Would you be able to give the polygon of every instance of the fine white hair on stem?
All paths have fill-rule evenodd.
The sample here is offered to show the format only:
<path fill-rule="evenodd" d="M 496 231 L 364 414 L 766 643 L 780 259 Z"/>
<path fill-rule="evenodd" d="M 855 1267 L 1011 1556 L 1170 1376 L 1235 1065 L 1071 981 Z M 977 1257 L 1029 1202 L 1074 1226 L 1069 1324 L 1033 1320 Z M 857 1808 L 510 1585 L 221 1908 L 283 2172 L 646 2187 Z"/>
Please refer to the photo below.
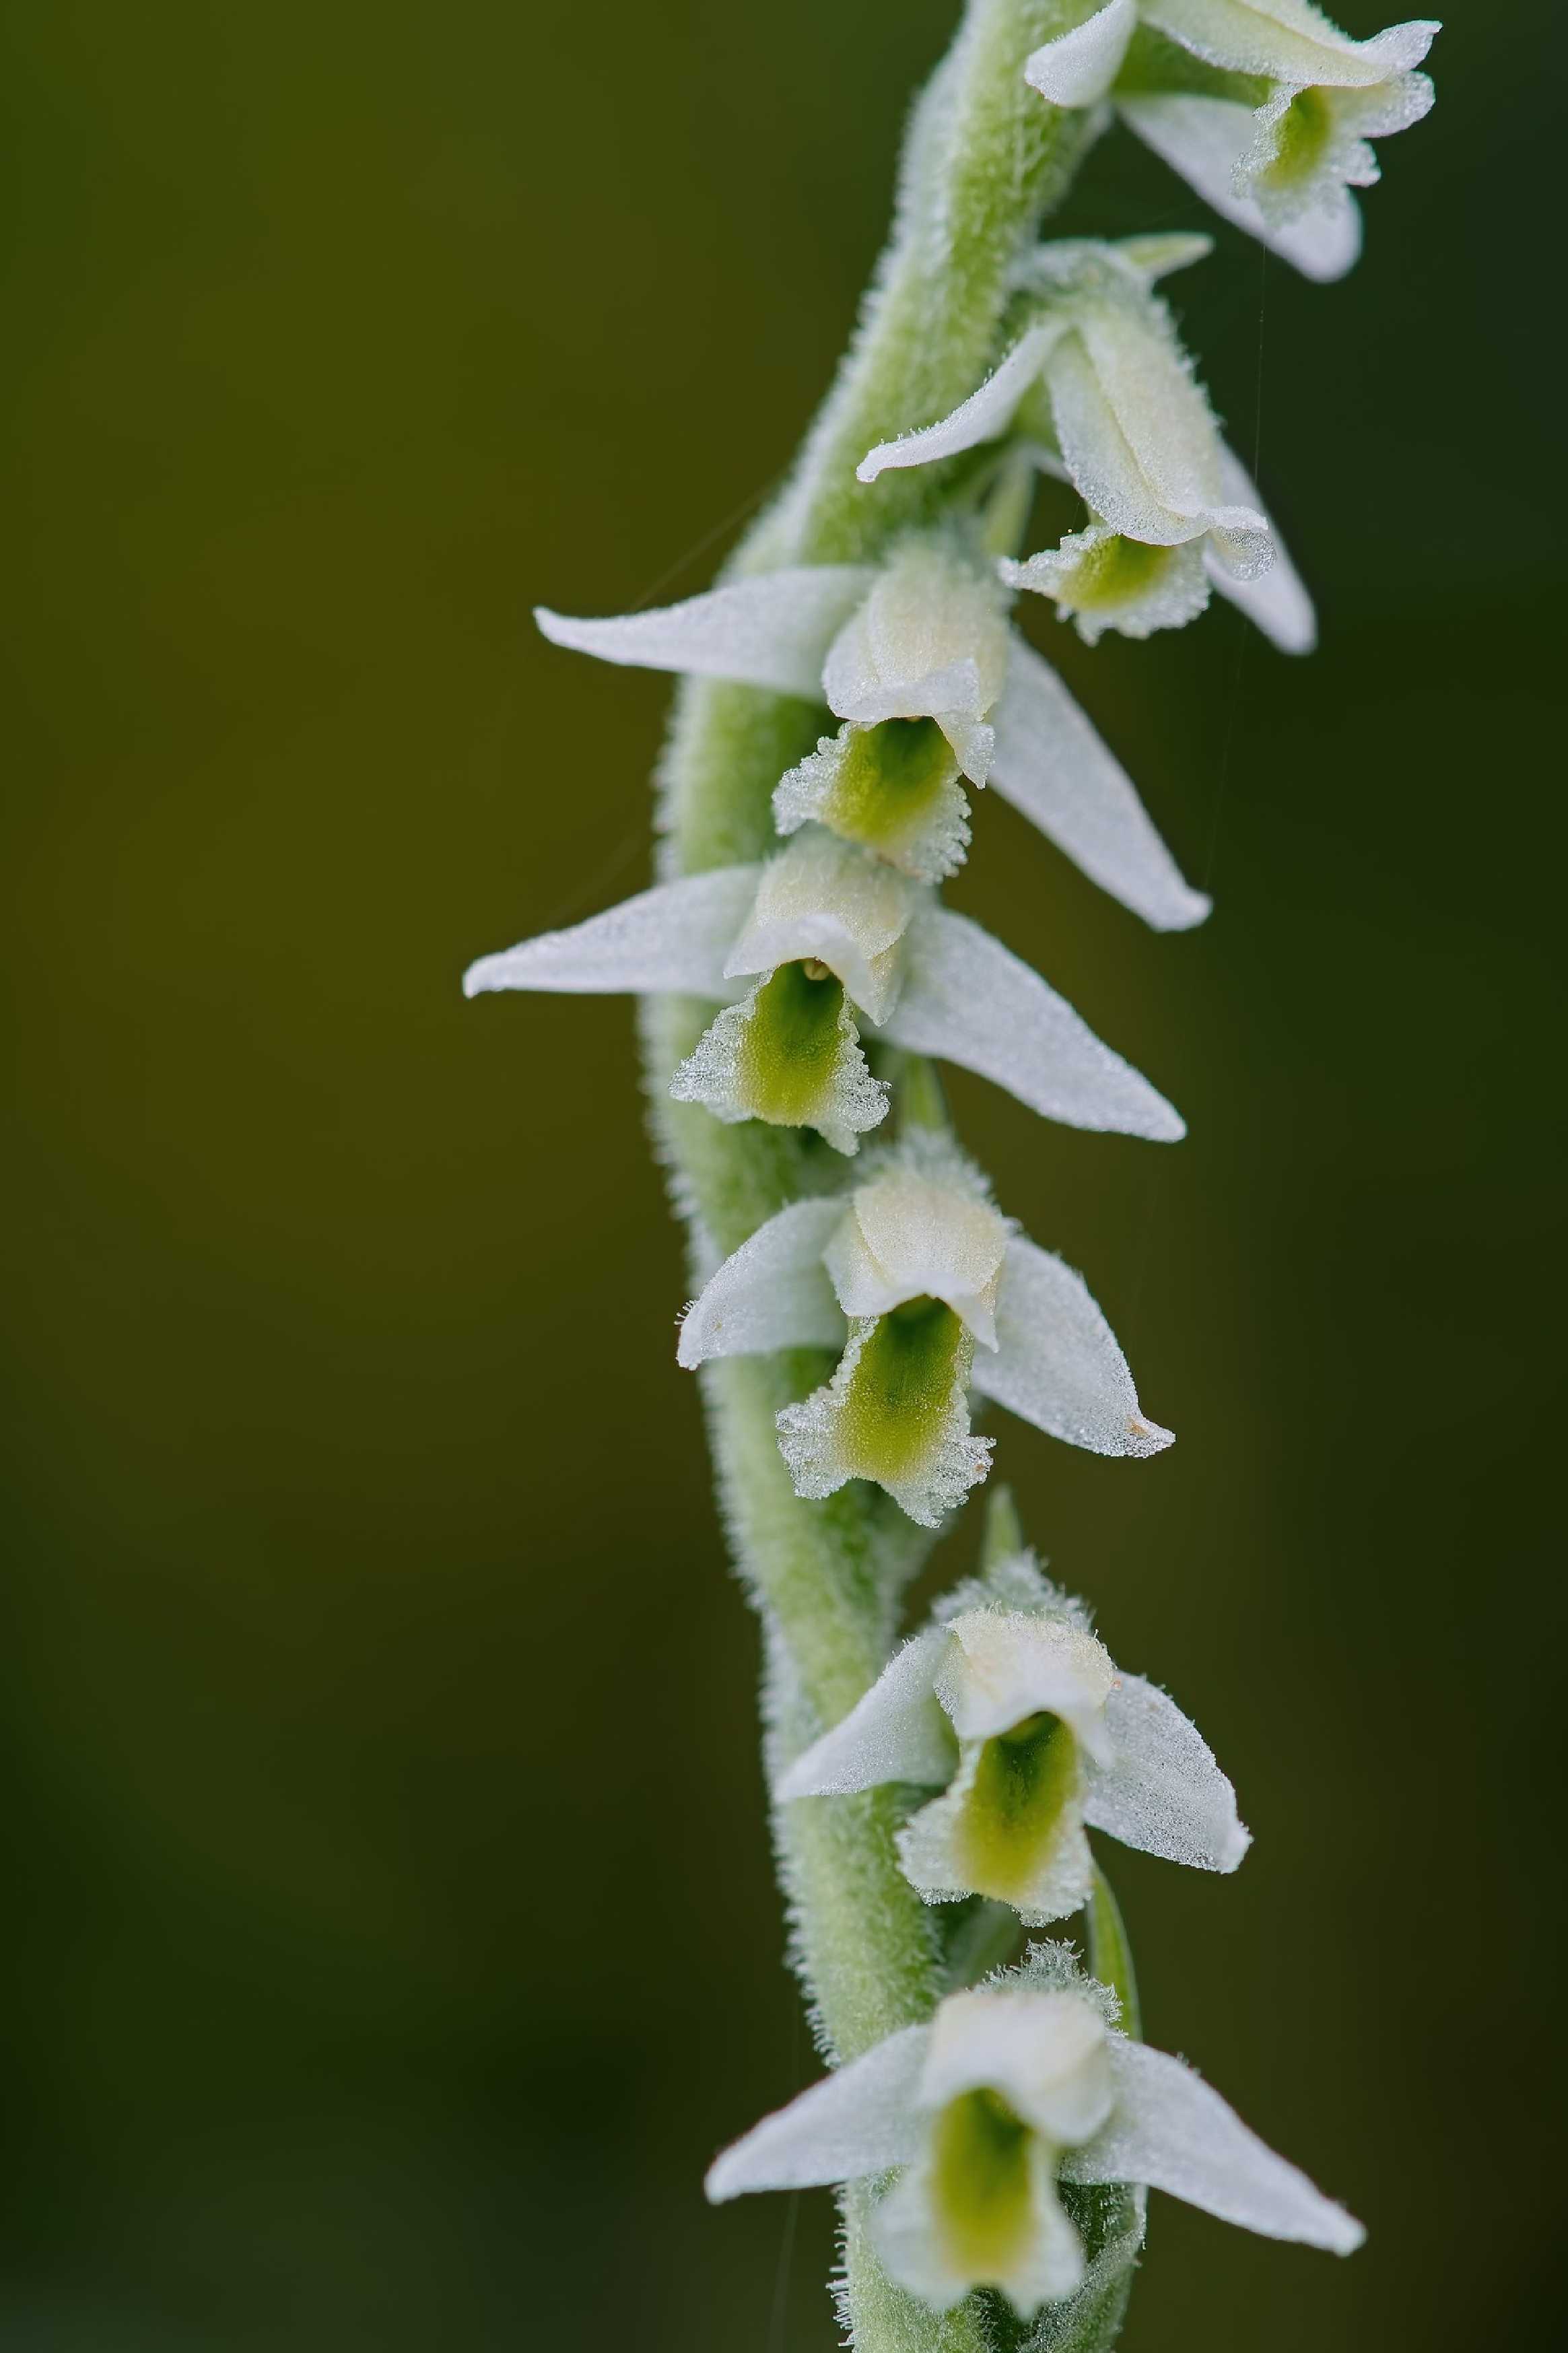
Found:
<path fill-rule="evenodd" d="M 1007 801 L 1094 885 L 1158 934 L 1190 932 L 1208 915 L 1117 754 L 1130 730 L 1090 682 L 1080 703 L 1012 620 L 1019 597 L 1093 645 L 1194 626 L 1217 593 L 1289 656 L 1316 644 L 1313 600 L 1211 405 L 1159 281 L 1210 255 L 1211 239 L 1187 232 L 1040 239 L 1090 144 L 1120 121 L 1223 215 L 1321 283 L 1356 260 L 1377 142 L 1420 121 L 1432 101 L 1426 19 L 1352 39 L 1310 0 L 966 0 L 956 38 L 910 118 L 891 235 L 847 357 L 784 489 L 707 590 L 665 607 L 589 619 L 536 609 L 554 646 L 679 680 L 659 778 L 658 881 L 584 921 L 478 958 L 463 989 L 637 996 L 653 1142 L 689 1236 L 690 1303 L 678 1326 L 679 1364 L 699 1373 L 726 1535 L 764 1628 L 766 1767 L 790 1952 L 828 2074 L 734 2142 L 708 2172 L 709 2197 L 827 2183 L 844 2194 L 838 2305 L 854 2353 L 993 2353 L 1000 2316 L 1032 2353 L 1110 2353 L 1121 2322 L 1154 2189 L 1256 2232 L 1348 2253 L 1362 2227 L 1259 2139 L 1184 2062 L 1142 2044 L 1132 1950 L 1100 1858 L 1106 1839 L 1215 1875 L 1235 1873 L 1250 1845 L 1229 1779 L 1194 1722 L 1157 1683 L 1118 1667 L 1087 1609 L 1045 1578 L 1005 1494 L 993 1497 L 977 1567 L 908 1626 L 900 1609 L 936 1530 L 1029 1428 L 1117 1463 L 1149 1462 L 1170 1446 L 1085 1278 L 1007 1217 L 954 1134 L 937 1064 L 986 1077 L 1037 1115 L 1096 1135 L 1177 1143 L 1183 1115 L 1045 979 L 1057 915 L 1014 951 L 941 897 L 969 859 L 994 855 L 988 793 Z M 1028 545 L 1038 474 L 1068 486 L 1080 506 L 1052 545 Z M 1016 1947 L 1018 1930 L 1080 1915 L 1090 1975 L 1064 1943 Z M 994 1404 L 1015 1418 L 995 1437 L 973 1426 Z"/>

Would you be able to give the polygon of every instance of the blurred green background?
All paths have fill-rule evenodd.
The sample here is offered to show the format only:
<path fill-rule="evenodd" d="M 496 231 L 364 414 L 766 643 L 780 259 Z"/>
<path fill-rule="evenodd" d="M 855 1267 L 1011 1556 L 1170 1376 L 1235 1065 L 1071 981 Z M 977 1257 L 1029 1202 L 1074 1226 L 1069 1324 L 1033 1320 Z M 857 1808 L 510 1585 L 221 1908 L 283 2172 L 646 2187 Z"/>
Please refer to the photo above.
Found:
<path fill-rule="evenodd" d="M 714 1531 L 693 1387 L 672 1364 L 683 1269 L 640 1124 L 628 1008 L 612 1000 L 460 1000 L 464 961 L 638 886 L 665 683 L 574 660 L 531 634 L 531 602 L 597 612 L 697 589 L 786 459 L 840 347 L 880 235 L 905 99 L 946 41 L 953 0 L 636 5 L 52 0 L 9 9 L 3 148 L 10 237 L 5 1357 L 4 2343 L 54 2353 L 622 2347 L 657 2353 L 825 2353 L 827 2198 L 705 2210 L 697 2185 L 713 2148 L 811 2073 L 762 1837 L 751 1622 Z M 1516 2344 L 1542 2327 L 1562 2100 L 1549 2088 L 1561 1707 L 1552 1337 L 1560 777 L 1561 383 L 1543 347 L 1559 298 L 1545 216 L 1562 151 L 1550 6 L 1462 5 L 1436 49 L 1437 114 L 1388 148 L 1361 271 L 1315 290 L 1237 237 L 1172 290 L 1208 377 L 1323 604 L 1321 654 L 1292 666 L 1222 608 L 1182 636 L 1088 651 L 1040 610 L 1033 621 L 1219 911 L 1196 935 L 1152 938 L 996 804 L 958 891 L 1189 1113 L 1179 1151 L 1049 1129 L 976 1082 L 953 1095 L 1009 1208 L 1086 1269 L 1177 1449 L 1147 1466 L 1100 1463 L 1009 1424 L 1001 1449 L 1033 1534 L 1127 1662 L 1170 1682 L 1234 1772 L 1258 1844 L 1234 1882 L 1118 1857 L 1149 2023 L 1372 2224 L 1367 2253 L 1342 2266 L 1159 2203 L 1129 2351 Z M 1096 153 L 1065 227 L 1199 226 L 1199 206 L 1121 138 Z M 942 1574 L 972 1558 L 973 1517 L 944 1546 Z"/>

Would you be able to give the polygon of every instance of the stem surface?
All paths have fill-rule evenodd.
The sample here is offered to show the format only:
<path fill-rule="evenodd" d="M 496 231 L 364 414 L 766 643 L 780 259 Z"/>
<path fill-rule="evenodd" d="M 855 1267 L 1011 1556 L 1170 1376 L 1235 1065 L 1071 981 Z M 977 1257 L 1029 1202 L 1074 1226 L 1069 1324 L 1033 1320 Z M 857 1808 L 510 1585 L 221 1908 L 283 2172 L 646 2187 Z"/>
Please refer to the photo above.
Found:
<path fill-rule="evenodd" d="M 1091 0 L 971 0 L 952 48 L 913 111 L 906 136 L 896 220 L 858 330 L 784 494 L 735 553 L 730 575 L 788 565 L 875 561 L 896 534 L 939 513 L 950 480 L 943 466 L 886 472 L 870 487 L 856 481 L 855 466 L 874 444 L 947 413 L 994 365 L 1012 262 L 1071 177 L 1089 137 L 1085 117 L 1048 107 L 1024 82 L 1029 51 L 1091 14 Z M 734 1558 L 763 1610 L 769 1635 L 769 1762 L 773 1770 L 849 1708 L 881 1670 L 893 1637 L 898 1596 L 930 1542 L 880 1492 L 857 1481 L 826 1503 L 799 1501 L 776 1446 L 775 1413 L 826 1377 L 824 1358 L 800 1353 L 709 1364 L 702 1377 L 721 1498 Z M 826 2055 L 837 2063 L 931 2010 L 939 1989 L 932 1919 L 897 1866 L 891 1789 L 779 1808 L 774 1830 L 792 1915 L 792 1947 Z M 818 704 L 728 684 L 686 680 L 679 690 L 660 776 L 663 871 L 672 876 L 763 858 L 773 845 L 772 789 L 830 723 Z M 816 1135 L 749 1123 L 732 1127 L 668 1097 L 668 1077 L 712 1018 L 710 1005 L 666 997 L 644 1004 L 645 1065 L 654 1122 L 678 1205 L 689 1221 L 697 1281 L 781 1207 L 833 1183 L 843 1164 Z M 976 2298 L 941 2316 L 905 2295 L 881 2273 L 865 2230 L 868 2196 L 858 2188 L 847 2195 L 842 2301 L 858 2353 L 981 2353 L 987 2337 Z"/>

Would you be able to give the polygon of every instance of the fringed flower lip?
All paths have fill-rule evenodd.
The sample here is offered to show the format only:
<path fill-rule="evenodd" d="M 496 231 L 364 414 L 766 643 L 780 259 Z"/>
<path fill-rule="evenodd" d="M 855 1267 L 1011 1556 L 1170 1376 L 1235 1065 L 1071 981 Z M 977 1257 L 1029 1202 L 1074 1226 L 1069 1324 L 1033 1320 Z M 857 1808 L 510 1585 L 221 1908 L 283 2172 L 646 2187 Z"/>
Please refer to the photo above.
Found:
<path fill-rule="evenodd" d="M 1236 1871 L 1250 1845 L 1231 1786 L 1194 1724 L 1158 1686 L 1117 1668 L 1080 1606 L 1047 1584 L 1030 1555 L 1019 1554 L 948 1599 L 934 1622 L 906 1642 L 853 1710 L 793 1762 L 775 1787 L 780 1801 L 851 1792 L 894 1781 L 942 1790 L 906 1823 L 898 1841 L 903 1872 L 928 1903 L 979 1894 L 1012 1906 L 1031 1927 L 1067 1916 L 1088 1901 L 1095 1876 L 1087 1828 L 1162 1858 L 1221 1873 Z"/>
<path fill-rule="evenodd" d="M 986 784 L 1046 834 L 1089 878 L 1157 930 L 1185 930 L 1205 919 L 1212 902 L 1186 883 L 1143 808 L 1132 783 L 1047 663 L 1005 624 L 995 584 L 946 543 L 913 539 L 896 551 L 887 566 L 789 567 L 731 580 L 669 608 L 602 619 L 575 619 L 539 607 L 534 617 L 550 641 L 610 661 L 757 686 L 823 703 L 845 724 L 778 784 L 773 808 L 783 832 L 816 820 L 931 882 L 953 871 L 968 841 L 967 808 L 957 778 Z M 867 824 L 864 805 L 875 799 L 879 816 Z M 862 789 L 873 765 L 876 794 Z"/>
<path fill-rule="evenodd" d="M 1327 282 L 1344 275 L 1360 256 L 1363 226 L 1351 189 L 1373 185 L 1381 174 L 1369 141 L 1392 135 L 1421 121 L 1435 101 L 1430 79 L 1417 70 L 1441 26 L 1436 20 L 1408 20 L 1363 41 L 1349 37 L 1308 0 L 1107 0 L 1089 18 L 1033 52 L 1024 69 L 1029 84 L 1054 105 L 1080 110 L 1110 101 L 1125 122 L 1218 213 L 1266 244 L 1310 279 Z"/>
<path fill-rule="evenodd" d="M 1139 637 L 1187 621 L 1204 609 L 1213 586 L 1237 603 L 1281 651 L 1308 652 L 1316 640 L 1313 609 L 1244 468 L 1223 440 L 1163 306 L 1152 293 L 1158 280 L 1208 255 L 1209 238 L 1183 235 L 1103 241 L 1062 240 L 1037 247 L 1018 262 L 1016 279 L 1032 320 L 990 376 L 947 417 L 877 447 L 860 462 L 859 478 L 869 482 L 886 470 L 927 465 L 1016 431 L 1040 469 L 1073 484 L 1090 512 L 1087 529 L 1021 563 L 1003 558 L 998 568 L 1007 586 L 1049 594 L 1091 642 L 1108 627 Z"/>
<path fill-rule="evenodd" d="M 691 1369 L 710 1359 L 817 1345 L 844 1352 L 829 1382 L 778 1415 L 780 1444 L 799 1494 L 819 1500 L 857 1476 L 881 1483 L 911 1518 L 931 1526 L 988 1472 L 992 1441 L 970 1434 L 969 1391 L 997 1402 L 1050 1435 L 1102 1455 L 1145 1458 L 1171 1444 L 1173 1434 L 1144 1416 L 1123 1353 L 1080 1276 L 1000 1217 L 973 1166 L 942 1138 L 917 1136 L 886 1154 L 850 1195 L 796 1201 L 763 1223 L 713 1274 L 682 1321 L 678 1361 Z"/>
<path fill-rule="evenodd" d="M 660 884 L 580 924 L 479 959 L 464 976 L 465 995 L 512 989 L 592 993 L 684 993 L 727 1005 L 676 1078 L 671 1092 L 706 1104 L 721 1117 L 815 1126 L 847 1153 L 885 1113 L 887 1089 L 867 1073 L 854 1008 L 869 1033 L 893 1046 L 951 1061 L 995 1082 L 1042 1115 L 1084 1128 L 1172 1142 L 1185 1133 L 1181 1116 L 1147 1081 L 1102 1042 L 1046 982 L 973 922 L 948 910 L 883 861 L 810 826 L 766 864 L 721 869 Z"/>
<path fill-rule="evenodd" d="M 1019 267 L 1037 314 L 990 378 L 946 417 L 871 449 L 857 469 L 860 480 L 871 483 L 886 470 L 933 463 L 994 438 L 1010 427 L 1026 396 L 1041 391 L 1048 406 L 1050 436 L 1069 477 L 1092 512 L 1125 537 L 1160 547 L 1206 540 L 1224 568 L 1244 578 L 1266 569 L 1273 553 L 1267 522 L 1253 507 L 1226 501 L 1220 472 L 1218 435 L 1206 400 L 1193 378 L 1167 313 L 1151 291 L 1157 278 L 1207 251 L 1204 240 L 1160 238 L 1115 244 L 1073 239 L 1037 247 Z"/>
<path fill-rule="evenodd" d="M 1184 2061 L 1129 2038 L 1113 2027 L 1114 1998 L 1079 1976 L 1060 1947 L 1035 1947 L 1026 1965 L 942 2000 L 930 2022 L 905 2027 L 811 2087 L 725 2150 L 708 2173 L 706 2193 L 715 2203 L 753 2191 L 844 2183 L 899 2172 L 870 2218 L 875 2244 L 891 2278 L 941 2311 L 977 2286 L 997 2289 L 1023 2319 L 1073 2295 L 1085 2281 L 1085 2249 L 1059 2196 L 1059 2185 L 1117 2184 L 1159 2189 L 1247 2230 L 1346 2255 L 1363 2241 L 1363 2226 L 1263 2142 Z"/>

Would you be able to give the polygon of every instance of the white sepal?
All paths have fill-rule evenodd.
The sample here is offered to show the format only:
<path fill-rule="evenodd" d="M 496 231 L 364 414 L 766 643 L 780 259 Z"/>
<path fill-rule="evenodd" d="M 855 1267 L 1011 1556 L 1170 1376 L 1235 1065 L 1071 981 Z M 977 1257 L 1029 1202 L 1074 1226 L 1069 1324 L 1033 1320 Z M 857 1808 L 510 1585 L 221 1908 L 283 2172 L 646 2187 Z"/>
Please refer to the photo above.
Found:
<path fill-rule="evenodd" d="M 867 596 L 836 637 L 823 667 L 823 692 L 836 716 L 868 725 L 893 719 L 931 718 L 941 726 L 965 774 L 977 785 L 984 785 L 992 743 L 985 718 L 1001 691 L 1007 660 L 1007 628 L 996 584 L 939 542 L 914 539 L 896 549 Z"/>
<path fill-rule="evenodd" d="M 1102 1042 L 1044 980 L 974 923 L 939 906 L 919 908 L 906 935 L 905 978 L 900 1002 L 881 1032 L 893 1044 L 950 1060 L 998 1083 L 1040 1114 L 1089 1130 L 1122 1132 L 1162 1141 L 1177 1140 L 1186 1132 L 1180 1115 L 1142 1077 Z"/>
<path fill-rule="evenodd" d="M 735 580 L 668 607 L 606 618 L 575 618 L 536 607 L 534 618 L 551 642 L 616 663 L 724 679 L 820 701 L 822 664 L 834 637 L 877 577 L 871 567 L 837 565 L 787 568 Z"/>
<path fill-rule="evenodd" d="M 1084 109 L 1106 97 L 1120 70 L 1138 19 L 1137 0 L 1106 0 L 1096 13 L 1076 26 L 1037 48 L 1025 62 L 1025 78 L 1033 89 L 1052 103 L 1067 108 Z"/>
<path fill-rule="evenodd" d="M 1295 656 L 1311 653 L 1317 643 L 1316 615 L 1310 594 L 1291 560 L 1270 517 L 1267 515 L 1275 550 L 1274 562 L 1261 576 L 1244 581 L 1205 558 L 1215 587 L 1252 621 L 1279 651 Z M 1220 458 L 1226 496 L 1261 508 L 1255 485 L 1244 466 L 1228 446 L 1221 444 Z"/>
<path fill-rule="evenodd" d="M 964 1611 L 949 1621 L 950 1644 L 938 1665 L 935 1692 L 961 1742 L 983 1742 L 1009 1731 L 1035 1714 L 1045 1712 L 1065 1722 L 1084 1754 L 1100 1765 L 1109 1764 L 1114 1753 L 1106 1722 L 1106 1710 L 1118 1673 L 1104 1646 L 1083 1626 L 1062 1615 L 979 1608 Z"/>
<path fill-rule="evenodd" d="M 684 992 L 721 1000 L 734 994 L 724 976 L 726 955 L 757 889 L 760 868 L 745 866 L 715 870 L 657 886 L 571 928 L 541 934 L 506 951 L 483 956 L 468 967 L 462 983 L 466 997 L 491 990 L 516 989 L 574 993 Z"/>
<path fill-rule="evenodd" d="M 896 1003 L 903 972 L 899 945 L 918 901 L 918 887 L 896 868 L 818 826 L 804 828 L 762 869 L 752 905 L 725 960 L 724 974 L 729 978 L 773 971 L 782 965 L 816 958 L 837 976 L 848 996 L 876 1022 L 884 1019 Z"/>
<path fill-rule="evenodd" d="M 976 1357 L 973 1378 L 975 1388 L 1052 1436 L 1104 1455 L 1145 1457 L 1171 1445 L 1173 1434 L 1143 1416 L 1123 1352 L 1080 1276 L 1056 1257 L 1019 1234 L 1009 1244 L 997 1302 L 997 1351 Z"/>
<path fill-rule="evenodd" d="M 1051 839 L 1090 879 L 1157 930 L 1183 930 L 1201 922 L 1210 911 L 1211 900 L 1187 885 L 1151 821 L 1130 779 L 1049 665 L 1016 634 L 1013 644 L 1006 687 L 994 716 L 996 741 L 990 786 Z"/>
<path fill-rule="evenodd" d="M 910 2160 L 919 2144 L 918 2085 L 933 2028 L 918 2023 L 896 2032 L 809 2088 L 728 2147 L 709 2169 L 704 2185 L 706 2196 L 715 2204 L 750 2191 L 827 2185 L 876 2174 Z"/>
<path fill-rule="evenodd" d="M 797 1200 L 764 1222 L 718 1268 L 681 1321 L 677 1361 L 689 1370 L 713 1357 L 754 1354 L 806 1345 L 843 1346 L 847 1327 L 823 1262 L 823 1249 L 845 1213 L 841 1199 Z"/>
<path fill-rule="evenodd" d="M 1092 2005 L 1074 1992 L 1014 1986 L 978 1989 L 952 1995 L 939 2007 L 918 2080 L 921 2105 L 932 2111 L 967 2090 L 984 2088 L 998 2092 L 1026 2122 L 1058 2147 L 1077 2146 L 1100 2131 L 1111 2111 L 1115 2094 L 1105 2023 Z"/>
<path fill-rule="evenodd" d="M 1179 93 L 1138 93 L 1118 100 L 1119 111 L 1131 129 L 1215 210 L 1274 251 L 1311 281 L 1325 283 L 1342 279 L 1359 259 L 1363 238 L 1361 216 L 1354 201 L 1342 187 L 1301 217 L 1279 227 L 1270 225 L 1254 197 L 1237 191 L 1236 172 L 1258 132 L 1254 112 L 1244 104 L 1216 96 Z"/>
<path fill-rule="evenodd" d="M 920 2083 L 920 2102 L 930 2120 L 921 2151 L 876 2213 L 872 2230 L 884 2264 L 900 2284 L 939 2309 L 950 2308 L 973 2285 L 998 2288 L 1023 2318 L 1075 2291 L 1085 2272 L 1082 2245 L 1058 2197 L 1055 2179 L 1059 2151 L 1096 2129 L 1112 2096 L 1104 2024 L 1086 2003 L 1070 1993 L 979 1989 L 950 1997 L 938 2010 Z M 1000 2124 L 999 2142 L 977 2151 L 981 2163 L 963 2163 L 966 2125 L 988 2143 Z M 974 2103 L 1005 2101 L 1003 2118 Z"/>
<path fill-rule="evenodd" d="M 851 1319 L 874 1318 L 923 1294 L 941 1299 L 952 1308 L 984 1348 L 995 1348 L 994 1308 L 1010 1227 L 991 1205 L 983 1179 L 955 1149 L 935 1143 L 906 1147 L 893 1164 L 857 1189 L 826 1250 L 826 1264 L 840 1307 Z"/>
<path fill-rule="evenodd" d="M 1073 332 L 1062 336 L 1047 356 L 1046 373 L 1058 442 L 1071 480 L 1093 514 L 1127 537 L 1163 546 L 1207 536 L 1227 567 L 1244 575 L 1266 569 L 1271 553 L 1266 522 L 1256 511 L 1225 501 L 1219 482 L 1217 437 L 1206 399 L 1191 375 L 1164 307 L 1151 294 L 1138 291 L 1110 274 L 1072 301 Z"/>
<path fill-rule="evenodd" d="M 1039 375 L 1046 354 L 1062 329 L 1054 322 L 1027 331 L 985 382 L 945 418 L 874 448 L 858 464 L 858 479 L 872 483 L 883 470 L 923 465 L 966 450 L 1005 433 L 1022 397 Z"/>
<path fill-rule="evenodd" d="M 1117 2036 L 1109 2046 L 1116 2089 L 1114 2113 L 1102 2131 L 1063 2160 L 1063 2178 L 1080 2182 L 1136 2182 L 1161 2189 L 1226 2221 L 1273 2238 L 1300 2242 L 1346 2255 L 1364 2240 L 1363 2227 L 1342 2208 L 1323 2196 L 1302 2172 L 1272 2151 L 1192 2069 L 1173 2056 Z"/>
<path fill-rule="evenodd" d="M 1408 20 L 1359 42 L 1343 33 L 1310 0 L 1140 0 L 1144 20 L 1202 60 L 1220 68 L 1302 87 L 1364 88 L 1420 65 L 1440 27 L 1435 20 Z"/>
<path fill-rule="evenodd" d="M 957 1746 L 934 1691 L 935 1670 L 949 1640 L 946 1628 L 933 1625 L 901 1645 L 876 1682 L 842 1720 L 802 1754 L 781 1778 L 774 1792 L 779 1800 L 851 1792 L 892 1780 L 939 1787 L 950 1778 L 957 1761 Z"/>
<path fill-rule="evenodd" d="M 1194 1725 L 1163 1691 L 1142 1677 L 1123 1672 L 1106 1701 L 1103 1725 L 1107 1752 L 1092 1758 L 1086 1788 L 1085 1819 L 1094 1827 L 1138 1850 L 1194 1867 L 1228 1873 L 1237 1868 L 1250 1845 L 1250 1834 L 1239 1821 L 1233 1787 Z"/>

